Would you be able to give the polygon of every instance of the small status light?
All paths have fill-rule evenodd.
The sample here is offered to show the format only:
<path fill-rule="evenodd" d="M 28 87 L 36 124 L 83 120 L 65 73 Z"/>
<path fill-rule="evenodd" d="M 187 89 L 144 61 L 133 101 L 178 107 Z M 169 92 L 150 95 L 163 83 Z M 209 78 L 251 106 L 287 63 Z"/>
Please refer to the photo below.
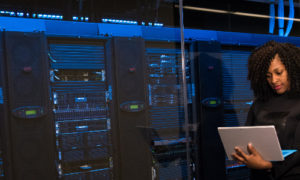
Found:
<path fill-rule="evenodd" d="M 218 103 L 214 100 L 211 100 L 209 103 L 212 105 L 214 105 Z"/>
<path fill-rule="evenodd" d="M 130 105 L 130 108 L 131 110 L 135 110 L 139 108 L 138 105 Z"/>
<path fill-rule="evenodd" d="M 36 115 L 37 113 L 37 111 L 35 110 L 26 110 L 25 113 L 25 115 Z"/>

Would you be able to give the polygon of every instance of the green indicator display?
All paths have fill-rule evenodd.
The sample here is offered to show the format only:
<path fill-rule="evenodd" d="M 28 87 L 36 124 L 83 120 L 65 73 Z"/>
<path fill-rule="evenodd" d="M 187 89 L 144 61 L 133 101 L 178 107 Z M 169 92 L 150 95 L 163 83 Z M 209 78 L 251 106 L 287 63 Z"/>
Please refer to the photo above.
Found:
<path fill-rule="evenodd" d="M 218 103 L 214 100 L 211 100 L 210 103 L 212 105 L 214 105 Z"/>
<path fill-rule="evenodd" d="M 131 110 L 135 110 L 139 108 L 138 105 L 130 105 L 130 108 Z"/>
<path fill-rule="evenodd" d="M 27 115 L 36 115 L 37 113 L 37 111 L 35 110 L 26 110 L 25 113 Z"/>

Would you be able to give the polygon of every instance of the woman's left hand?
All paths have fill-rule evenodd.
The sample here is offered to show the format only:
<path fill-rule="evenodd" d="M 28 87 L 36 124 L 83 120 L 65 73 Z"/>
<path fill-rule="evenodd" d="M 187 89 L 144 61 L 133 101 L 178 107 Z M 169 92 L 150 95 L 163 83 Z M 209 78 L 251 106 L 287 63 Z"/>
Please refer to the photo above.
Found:
<path fill-rule="evenodd" d="M 255 169 L 271 169 L 272 167 L 272 163 L 269 161 L 264 160 L 262 156 L 257 151 L 250 142 L 247 147 L 247 149 L 249 153 L 249 155 L 243 152 L 241 148 L 237 147 L 235 147 L 235 150 L 236 152 L 232 154 L 232 157 L 240 164 L 244 164 L 250 168 Z"/>

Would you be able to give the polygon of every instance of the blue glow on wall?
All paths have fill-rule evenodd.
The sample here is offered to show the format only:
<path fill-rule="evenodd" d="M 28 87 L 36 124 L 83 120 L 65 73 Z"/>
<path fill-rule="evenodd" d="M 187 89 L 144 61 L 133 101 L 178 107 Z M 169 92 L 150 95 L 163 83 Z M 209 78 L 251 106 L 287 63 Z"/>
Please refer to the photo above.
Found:
<path fill-rule="evenodd" d="M 270 5 L 270 12 L 269 27 L 269 33 L 273 34 L 274 33 L 275 23 L 275 3 L 274 5 L 275 1 L 276 0 L 271 0 Z"/>
<path fill-rule="evenodd" d="M 284 4 L 283 0 L 279 0 L 278 5 L 278 22 L 279 32 L 279 36 L 283 36 L 284 34 L 284 18 L 283 20 L 284 16 Z"/>
<path fill-rule="evenodd" d="M 289 0 L 289 18 L 287 27 L 286 32 L 284 36 L 287 37 L 289 34 L 292 28 L 294 19 L 294 5 L 293 0 Z"/>

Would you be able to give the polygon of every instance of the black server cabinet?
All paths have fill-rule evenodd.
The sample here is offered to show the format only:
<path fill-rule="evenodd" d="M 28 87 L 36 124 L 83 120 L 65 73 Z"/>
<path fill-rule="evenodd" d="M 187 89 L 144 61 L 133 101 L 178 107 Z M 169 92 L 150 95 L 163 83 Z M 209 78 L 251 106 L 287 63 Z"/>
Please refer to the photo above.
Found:
<path fill-rule="evenodd" d="M 222 72 L 221 49 L 219 42 L 195 42 L 191 44 L 191 53 L 193 57 L 191 65 L 192 73 L 192 81 L 195 86 L 195 103 L 193 103 L 193 109 L 197 112 L 198 126 L 198 163 L 197 161 L 198 166 L 197 170 L 198 172 L 197 179 L 225 179 L 225 154 L 217 130 L 217 126 L 223 126 L 223 109 Z"/>
<path fill-rule="evenodd" d="M 224 108 L 224 122 L 223 126 L 244 126 L 246 121 L 248 112 L 252 103 L 253 97 L 253 93 L 250 87 L 250 83 L 247 78 L 248 72 L 248 66 L 247 68 L 248 59 L 254 47 L 234 46 L 225 46 L 225 44 L 222 48 L 222 66 L 223 86 Z M 249 179 L 250 172 L 248 168 L 244 165 L 240 165 L 235 161 L 226 160 L 226 174 L 228 180 L 243 179 Z"/>
<path fill-rule="evenodd" d="M 185 136 L 187 135 L 185 125 L 187 120 L 185 119 L 184 112 L 183 89 L 181 58 L 181 53 L 180 44 L 175 42 L 146 42 L 146 60 L 147 70 L 145 76 L 147 84 L 147 90 L 149 106 L 149 125 L 152 148 L 152 153 L 154 168 L 154 172 L 156 179 L 160 180 L 171 179 L 192 179 L 192 175 L 188 168 L 191 166 L 191 161 L 188 155 L 191 151 L 191 138 Z M 186 51 L 186 61 L 189 62 L 189 57 Z M 189 82 L 189 76 L 187 76 L 187 82 Z"/>
<path fill-rule="evenodd" d="M 112 38 L 107 44 L 107 60 L 109 63 L 107 64 L 108 74 L 109 89 L 112 89 L 111 94 L 111 111 L 112 125 L 114 142 L 117 142 L 114 147 L 116 156 L 118 162 L 114 168 L 115 178 L 124 180 L 141 179 L 145 180 L 152 179 L 152 167 L 150 143 L 149 134 L 147 130 L 149 126 L 147 114 L 148 114 L 148 104 L 146 96 L 145 71 L 145 49 L 144 40 L 140 38 L 123 38 Z"/>
<path fill-rule="evenodd" d="M 58 163 L 59 179 L 70 180 L 105 180 L 114 179 L 112 172 L 114 165 L 114 161 L 112 152 L 111 129 L 107 97 L 104 41 L 92 39 L 64 38 L 49 38 L 49 53 L 48 55 L 51 66 L 51 89 L 53 104 L 54 119 L 56 127 L 56 146 L 58 153 Z"/>
<path fill-rule="evenodd" d="M 1 32 L 1 85 L 3 96 L 1 106 L 1 117 L 1 131 L 3 150 L 5 154 L 5 178 L 16 180 L 41 180 L 39 179 L 51 180 L 56 179 L 55 154 L 55 140 L 53 119 L 49 97 L 49 93 L 48 66 L 46 48 L 46 39 L 44 34 L 40 33 L 8 32 Z"/>
<path fill-rule="evenodd" d="M 9 121 L 5 120 L 8 118 L 8 103 L 6 85 L 6 78 L 7 80 L 6 73 L 6 64 L 4 58 L 5 58 L 4 51 L 5 53 L 4 46 L 4 39 L 3 32 L 1 32 L 0 37 L 0 113 L 1 117 L 0 126 L 0 156 L 1 164 L 0 169 L 1 173 L 0 178 L 2 180 L 6 178 L 7 179 L 11 179 L 11 169 L 8 163 L 12 160 L 8 157 L 11 157 L 10 152 L 10 145 L 9 138 L 10 140 L 9 127 Z M 5 170 L 5 177 L 4 174 L 4 168 Z M 4 140 L 7 139 L 7 141 Z"/>

